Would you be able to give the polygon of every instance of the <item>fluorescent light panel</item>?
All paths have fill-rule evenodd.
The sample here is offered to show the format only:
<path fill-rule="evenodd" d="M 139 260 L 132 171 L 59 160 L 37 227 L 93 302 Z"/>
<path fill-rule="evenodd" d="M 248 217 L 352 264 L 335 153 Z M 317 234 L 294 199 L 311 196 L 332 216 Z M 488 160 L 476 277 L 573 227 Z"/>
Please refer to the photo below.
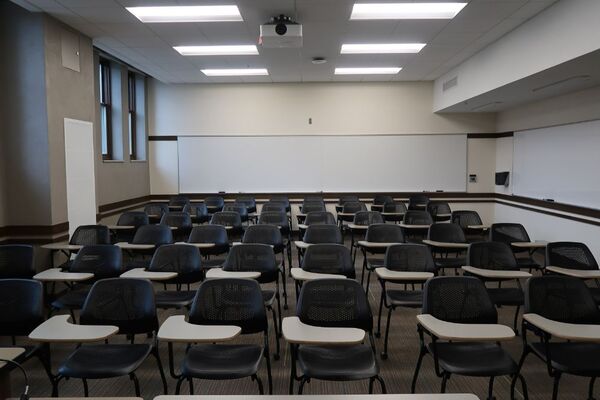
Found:
<path fill-rule="evenodd" d="M 255 69 L 202 69 L 201 72 L 207 76 L 265 76 L 269 75 L 267 69 L 261 68 Z"/>
<path fill-rule="evenodd" d="M 363 68 L 335 68 L 334 75 L 355 75 L 378 74 L 396 74 L 403 68 L 399 67 L 367 67 Z"/>
<path fill-rule="evenodd" d="M 173 47 L 176 51 L 185 56 L 198 56 L 221 55 L 255 55 L 259 54 L 256 45 L 221 45 L 219 46 L 177 46 Z"/>
<path fill-rule="evenodd" d="M 235 21 L 244 21 L 236 5 L 221 5 L 219 6 L 161 6 L 139 7 L 127 7 L 127 10 L 135 16 L 141 21 L 145 23 L 193 22 L 212 22 Z"/>
<path fill-rule="evenodd" d="M 341 54 L 386 54 L 409 53 L 418 53 L 427 44 L 419 43 L 391 43 L 389 44 L 343 44 L 341 48 Z"/>
<path fill-rule="evenodd" d="M 390 19 L 453 19 L 468 3 L 355 3 L 352 12 L 350 19 L 355 20 Z"/>

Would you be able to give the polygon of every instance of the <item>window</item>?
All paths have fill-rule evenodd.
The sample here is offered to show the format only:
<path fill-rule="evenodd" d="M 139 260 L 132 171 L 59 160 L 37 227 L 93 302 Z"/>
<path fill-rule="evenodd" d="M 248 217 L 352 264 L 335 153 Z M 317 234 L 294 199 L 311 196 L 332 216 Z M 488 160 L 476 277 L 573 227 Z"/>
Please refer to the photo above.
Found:
<path fill-rule="evenodd" d="M 111 88 L 110 65 L 108 61 L 101 59 L 99 65 L 99 90 L 100 112 L 101 139 L 102 141 L 102 158 L 106 160 L 108 159 L 112 159 L 112 150 L 111 103 Z"/>
<path fill-rule="evenodd" d="M 136 122 L 137 118 L 136 113 L 136 74 L 130 71 L 128 74 L 128 107 L 129 133 L 129 142 L 130 160 L 136 160 L 137 158 L 136 145 L 137 147 L 136 140 L 137 133 Z"/>

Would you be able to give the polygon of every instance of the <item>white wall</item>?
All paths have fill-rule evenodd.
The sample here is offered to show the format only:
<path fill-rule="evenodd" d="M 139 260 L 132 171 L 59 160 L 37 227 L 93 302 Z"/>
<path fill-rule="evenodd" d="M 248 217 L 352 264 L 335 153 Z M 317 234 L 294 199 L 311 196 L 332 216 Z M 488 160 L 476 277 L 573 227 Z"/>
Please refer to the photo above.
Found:
<path fill-rule="evenodd" d="M 435 81 L 433 110 L 438 111 L 539 72 L 600 48 L 600 34 L 598 34 L 598 17 L 600 13 L 600 0 L 561 0 L 459 65 Z M 458 85 L 444 92 L 442 88 L 444 82 L 458 76 Z"/>
<path fill-rule="evenodd" d="M 496 139 L 495 172 L 509 171 L 509 182 L 508 186 L 494 186 L 495 193 L 512 194 L 512 183 L 513 161 L 513 136 L 509 137 L 505 137 Z"/>
<path fill-rule="evenodd" d="M 430 134 L 494 132 L 496 119 L 492 113 L 439 115 L 431 112 L 433 95 L 432 82 L 338 83 L 260 84 L 187 84 L 183 85 L 165 84 L 152 79 L 149 83 L 149 135 L 282 135 L 311 135 L 326 134 L 330 135 L 373 134 Z"/>
<path fill-rule="evenodd" d="M 496 139 L 484 138 L 472 138 L 467 140 L 467 175 L 473 174 L 477 174 L 477 181 L 473 183 L 467 180 L 467 192 L 487 193 L 494 191 L 494 185 L 496 150 Z"/>
<path fill-rule="evenodd" d="M 149 150 L 150 168 L 149 172 L 150 180 L 150 190 L 151 194 L 175 194 L 179 193 L 178 147 L 178 141 L 149 141 Z"/>

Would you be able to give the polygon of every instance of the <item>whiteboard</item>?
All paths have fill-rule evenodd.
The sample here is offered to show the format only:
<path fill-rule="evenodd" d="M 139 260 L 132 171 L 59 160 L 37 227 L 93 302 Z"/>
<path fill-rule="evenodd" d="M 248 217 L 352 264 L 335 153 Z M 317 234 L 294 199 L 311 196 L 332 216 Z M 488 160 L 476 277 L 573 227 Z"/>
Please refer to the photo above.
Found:
<path fill-rule="evenodd" d="M 594 208 L 600 208 L 600 120 L 518 132 L 514 137 L 513 182 L 513 194 L 539 199 L 550 198 L 560 202 Z"/>
<path fill-rule="evenodd" d="M 315 136 L 191 136 L 179 137 L 178 155 L 179 169 L 179 192 L 186 193 L 244 192 L 297 192 L 320 191 L 336 192 L 403 191 L 438 190 L 451 191 L 466 191 L 467 135 L 328 136 Z"/>

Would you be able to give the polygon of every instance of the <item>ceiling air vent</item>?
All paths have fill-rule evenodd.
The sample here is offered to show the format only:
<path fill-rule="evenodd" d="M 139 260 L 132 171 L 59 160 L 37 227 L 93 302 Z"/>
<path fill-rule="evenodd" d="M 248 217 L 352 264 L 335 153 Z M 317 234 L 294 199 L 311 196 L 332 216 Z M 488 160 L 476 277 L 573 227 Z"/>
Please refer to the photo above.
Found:
<path fill-rule="evenodd" d="M 458 80 L 457 76 L 456 76 L 451 79 L 450 79 L 443 83 L 443 91 L 446 91 L 451 88 L 456 86 L 458 82 Z"/>

